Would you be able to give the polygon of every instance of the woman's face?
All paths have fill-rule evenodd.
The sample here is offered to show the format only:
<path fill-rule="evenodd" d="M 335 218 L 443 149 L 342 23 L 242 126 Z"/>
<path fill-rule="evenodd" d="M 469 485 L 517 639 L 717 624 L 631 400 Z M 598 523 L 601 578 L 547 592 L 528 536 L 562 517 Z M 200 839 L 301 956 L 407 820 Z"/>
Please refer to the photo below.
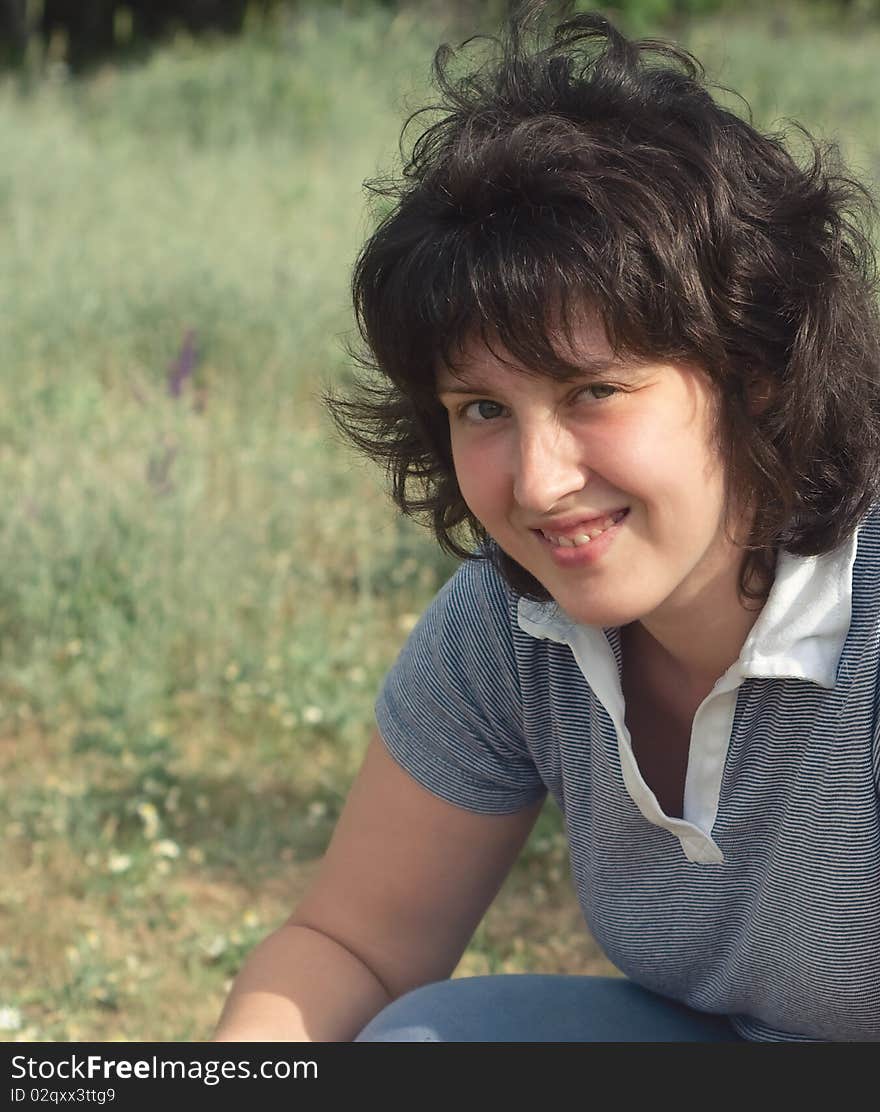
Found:
<path fill-rule="evenodd" d="M 723 536 L 724 468 L 712 438 L 715 393 L 708 379 L 694 366 L 659 361 L 645 364 L 615 361 L 601 325 L 583 325 L 563 352 L 586 369 L 582 379 L 565 382 L 513 370 L 479 342 L 468 347 L 453 376 L 447 369 L 438 374 L 438 397 L 448 412 L 453 458 L 460 491 L 470 510 L 500 547 L 539 581 L 573 621 L 598 626 L 620 626 L 651 616 L 661 626 L 685 628 L 688 616 L 703 610 L 722 579 L 729 583 L 732 568 L 739 568 L 743 553 Z M 627 511 L 620 523 L 609 522 L 607 515 Z M 613 527 L 586 541 L 599 527 Z"/>

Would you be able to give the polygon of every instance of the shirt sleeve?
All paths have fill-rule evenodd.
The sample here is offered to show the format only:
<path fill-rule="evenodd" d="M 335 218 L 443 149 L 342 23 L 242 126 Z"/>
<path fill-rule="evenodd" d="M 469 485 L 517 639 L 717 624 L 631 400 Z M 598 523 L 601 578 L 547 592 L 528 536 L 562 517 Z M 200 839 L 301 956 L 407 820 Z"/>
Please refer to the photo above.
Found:
<path fill-rule="evenodd" d="M 510 594 L 505 582 L 487 559 L 465 561 L 434 599 L 413 630 L 385 680 L 376 703 L 376 717 L 381 735 L 392 757 L 423 786 L 436 795 L 467 810 L 483 813 L 512 813 L 539 799 L 546 792 L 524 738 L 521 698 L 512 641 Z"/>

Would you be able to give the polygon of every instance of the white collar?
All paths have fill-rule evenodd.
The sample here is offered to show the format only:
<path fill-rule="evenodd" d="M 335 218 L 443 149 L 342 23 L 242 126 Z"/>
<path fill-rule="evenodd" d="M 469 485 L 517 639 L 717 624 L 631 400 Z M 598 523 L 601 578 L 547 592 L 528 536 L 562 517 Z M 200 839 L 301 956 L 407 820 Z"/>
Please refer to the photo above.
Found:
<path fill-rule="evenodd" d="M 810 680 L 826 688 L 833 689 L 852 614 L 853 571 L 858 545 L 857 531 L 832 552 L 818 556 L 800 557 L 781 549 L 778 555 L 775 577 L 770 593 L 731 670 L 741 679 L 748 677 L 791 678 Z M 598 643 L 597 633 L 608 647 L 607 633 L 610 639 L 619 639 L 619 627 L 604 629 L 576 624 L 554 601 L 543 603 L 521 597 L 518 604 L 518 624 L 526 634 L 572 646 Z M 578 652 L 579 664 L 589 666 L 588 655 Z"/>

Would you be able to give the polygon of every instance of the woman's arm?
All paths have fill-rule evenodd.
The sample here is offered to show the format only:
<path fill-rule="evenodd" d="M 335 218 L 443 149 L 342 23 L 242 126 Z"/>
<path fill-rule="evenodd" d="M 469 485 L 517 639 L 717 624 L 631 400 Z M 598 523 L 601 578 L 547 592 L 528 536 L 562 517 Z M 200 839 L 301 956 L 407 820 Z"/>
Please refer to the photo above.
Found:
<path fill-rule="evenodd" d="M 530 833 L 543 801 L 509 815 L 479 815 L 449 804 L 424 789 L 390 757 L 378 733 L 373 737 L 314 882 L 288 922 L 256 948 L 237 978 L 223 1012 L 215 1038 L 222 1041 L 349 1041 L 391 999 L 417 986 L 448 977 Z"/>

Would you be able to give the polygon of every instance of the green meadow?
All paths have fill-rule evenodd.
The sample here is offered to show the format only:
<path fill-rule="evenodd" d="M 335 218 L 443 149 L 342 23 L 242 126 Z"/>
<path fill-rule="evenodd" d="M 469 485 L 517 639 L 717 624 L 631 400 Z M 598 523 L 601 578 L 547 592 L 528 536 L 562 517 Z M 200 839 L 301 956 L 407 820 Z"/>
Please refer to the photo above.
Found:
<path fill-rule="evenodd" d="M 138 64 L 103 67 L 75 82 L 56 64 L 38 76 L 8 75 L 0 81 L 0 849 L 0 1040 L 197 1040 L 209 1037 L 232 977 L 251 947 L 290 913 L 324 849 L 369 735 L 376 691 L 415 619 L 455 567 L 418 524 L 399 519 L 384 490 L 384 477 L 338 442 L 318 400 L 323 387 L 347 381 L 352 330 L 348 285 L 352 262 L 374 219 L 361 183 L 396 167 L 399 123 L 425 99 L 430 51 L 448 32 L 415 13 L 345 15 L 321 7 L 294 18 L 252 25 L 239 41 L 177 39 Z M 761 21 L 713 20 L 681 33 L 719 82 L 741 90 L 765 130 L 781 130 L 788 116 L 839 142 L 856 173 L 875 184 L 879 177 L 880 29 L 816 27 L 779 15 Z M 586 930 L 571 893 L 561 819 L 548 805 L 520 861 L 462 960 L 458 973 L 611 971 Z"/>

